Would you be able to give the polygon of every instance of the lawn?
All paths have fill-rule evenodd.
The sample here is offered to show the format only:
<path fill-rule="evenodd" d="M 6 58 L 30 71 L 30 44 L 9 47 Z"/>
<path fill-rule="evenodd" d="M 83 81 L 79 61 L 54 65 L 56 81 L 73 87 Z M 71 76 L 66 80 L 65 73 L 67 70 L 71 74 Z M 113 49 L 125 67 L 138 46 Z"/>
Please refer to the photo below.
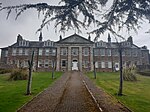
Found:
<path fill-rule="evenodd" d="M 51 73 L 49 72 L 41 72 L 37 73 L 38 72 L 34 73 L 33 74 L 32 91 L 32 95 L 28 96 L 25 95 L 26 91 L 27 82 L 26 80 L 22 81 L 8 81 L 8 75 L 1 75 L 0 73 L 0 112 L 15 112 L 17 109 L 30 100 L 36 95 L 40 92 L 42 91 L 54 82 L 54 81 L 61 76 L 62 73 L 60 72 L 55 73 L 55 80 L 54 80 L 51 79 Z"/>
<path fill-rule="evenodd" d="M 123 88 L 123 92 L 124 96 L 117 96 L 116 93 L 118 92 L 119 84 L 119 73 L 110 73 L 100 72 L 102 73 L 97 73 L 97 79 L 93 79 L 93 73 L 88 73 L 87 75 L 93 80 L 96 85 L 102 88 L 102 89 L 116 98 L 132 110 L 136 112 L 150 112 L 150 77 L 146 76 L 137 75 L 137 77 L 138 81 L 134 82 L 132 82 L 124 81 Z"/>

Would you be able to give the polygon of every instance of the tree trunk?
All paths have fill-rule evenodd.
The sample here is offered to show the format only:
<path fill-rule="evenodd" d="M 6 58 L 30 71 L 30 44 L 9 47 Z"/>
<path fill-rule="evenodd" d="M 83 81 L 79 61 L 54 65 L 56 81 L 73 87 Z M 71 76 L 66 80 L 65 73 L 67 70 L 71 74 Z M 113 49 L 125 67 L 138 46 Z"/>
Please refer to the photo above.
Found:
<path fill-rule="evenodd" d="M 119 48 L 119 52 L 120 62 L 120 82 L 118 95 L 120 96 L 124 95 L 122 94 L 123 90 L 123 80 L 122 67 L 122 49 L 120 44 Z"/>
<path fill-rule="evenodd" d="M 34 52 L 33 50 L 32 55 L 30 62 L 28 59 L 29 69 L 29 76 L 27 86 L 27 93 L 25 94 L 30 95 L 31 94 L 31 90 L 32 80 L 32 72 L 33 62 Z"/>

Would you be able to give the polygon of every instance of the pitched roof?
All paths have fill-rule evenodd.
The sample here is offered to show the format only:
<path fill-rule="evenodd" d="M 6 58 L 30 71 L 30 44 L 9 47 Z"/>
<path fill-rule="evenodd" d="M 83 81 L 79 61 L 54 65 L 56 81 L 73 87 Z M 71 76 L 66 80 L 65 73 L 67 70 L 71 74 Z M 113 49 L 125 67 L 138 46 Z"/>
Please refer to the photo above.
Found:
<path fill-rule="evenodd" d="M 75 34 L 74 34 L 70 36 L 56 42 L 56 43 L 63 44 L 93 44 L 94 42 L 83 37 L 79 35 Z"/>

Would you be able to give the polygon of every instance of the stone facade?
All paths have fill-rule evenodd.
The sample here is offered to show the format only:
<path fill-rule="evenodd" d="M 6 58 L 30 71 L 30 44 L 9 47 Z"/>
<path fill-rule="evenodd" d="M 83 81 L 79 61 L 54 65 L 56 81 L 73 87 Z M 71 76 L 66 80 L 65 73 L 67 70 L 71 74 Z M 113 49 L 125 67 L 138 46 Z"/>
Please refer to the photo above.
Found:
<path fill-rule="evenodd" d="M 28 61 L 31 57 L 32 51 L 36 52 L 35 53 L 34 58 L 34 64 L 33 69 L 39 71 L 43 71 L 47 70 L 48 71 L 52 70 L 53 66 L 55 67 L 57 71 L 69 71 L 73 70 L 88 71 L 92 71 L 94 67 L 93 66 L 93 62 L 95 62 L 95 67 L 97 71 L 110 71 L 119 70 L 119 55 L 118 51 L 119 45 L 121 46 L 122 50 L 123 62 L 123 66 L 125 67 L 135 65 L 149 65 L 149 50 L 145 47 L 147 46 L 141 47 L 139 47 L 134 44 L 133 43 L 132 37 L 129 37 L 128 40 L 120 43 L 111 42 L 111 39 L 109 34 L 108 37 L 108 42 L 100 41 L 94 43 L 91 39 L 89 35 L 88 39 L 76 34 L 74 34 L 63 39 L 60 35 L 60 40 L 56 42 L 50 41 L 52 40 L 43 41 L 42 32 L 39 37 L 39 41 L 28 41 L 23 39 L 21 35 L 18 35 L 17 40 L 17 42 L 10 46 L 4 48 L 0 48 L 2 49 L 1 54 L 1 62 L 6 64 L 24 68 L 24 67 L 28 67 Z"/>

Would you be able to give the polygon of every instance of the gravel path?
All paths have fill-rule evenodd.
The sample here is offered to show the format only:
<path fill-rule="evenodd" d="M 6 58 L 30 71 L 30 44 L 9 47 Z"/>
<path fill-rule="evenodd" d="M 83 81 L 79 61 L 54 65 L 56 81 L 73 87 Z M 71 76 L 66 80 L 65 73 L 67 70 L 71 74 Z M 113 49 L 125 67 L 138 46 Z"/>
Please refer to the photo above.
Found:
<path fill-rule="evenodd" d="M 55 111 L 53 112 L 99 112 L 98 108 L 97 107 L 91 98 L 90 94 L 88 92 L 82 82 L 81 77 L 80 77 L 78 72 L 73 72 L 71 75 L 71 76 L 70 80 L 69 80 L 63 96 L 60 102 L 57 106 Z"/>
<path fill-rule="evenodd" d="M 91 80 L 81 73 L 79 72 L 73 71 L 75 72 L 70 72 L 66 73 L 51 86 L 34 98 L 20 109 L 19 108 L 18 112 L 100 112 L 100 110 L 99 110 L 91 96 L 85 87 L 83 83 L 83 79 L 87 85 L 89 89 L 93 94 L 93 95 L 96 99 L 96 100 L 104 112 L 130 112 L 130 110 L 125 107 L 116 100 L 115 100 L 110 96 L 104 92 L 100 89 L 95 86 L 91 81 Z"/>
<path fill-rule="evenodd" d="M 61 98 L 63 94 L 65 88 L 70 76 L 70 73 L 64 73 L 60 79 L 56 80 L 54 84 L 48 88 L 36 97 L 34 98 L 20 109 L 16 112 L 52 112 L 56 109 L 55 108 L 60 101 Z"/>

